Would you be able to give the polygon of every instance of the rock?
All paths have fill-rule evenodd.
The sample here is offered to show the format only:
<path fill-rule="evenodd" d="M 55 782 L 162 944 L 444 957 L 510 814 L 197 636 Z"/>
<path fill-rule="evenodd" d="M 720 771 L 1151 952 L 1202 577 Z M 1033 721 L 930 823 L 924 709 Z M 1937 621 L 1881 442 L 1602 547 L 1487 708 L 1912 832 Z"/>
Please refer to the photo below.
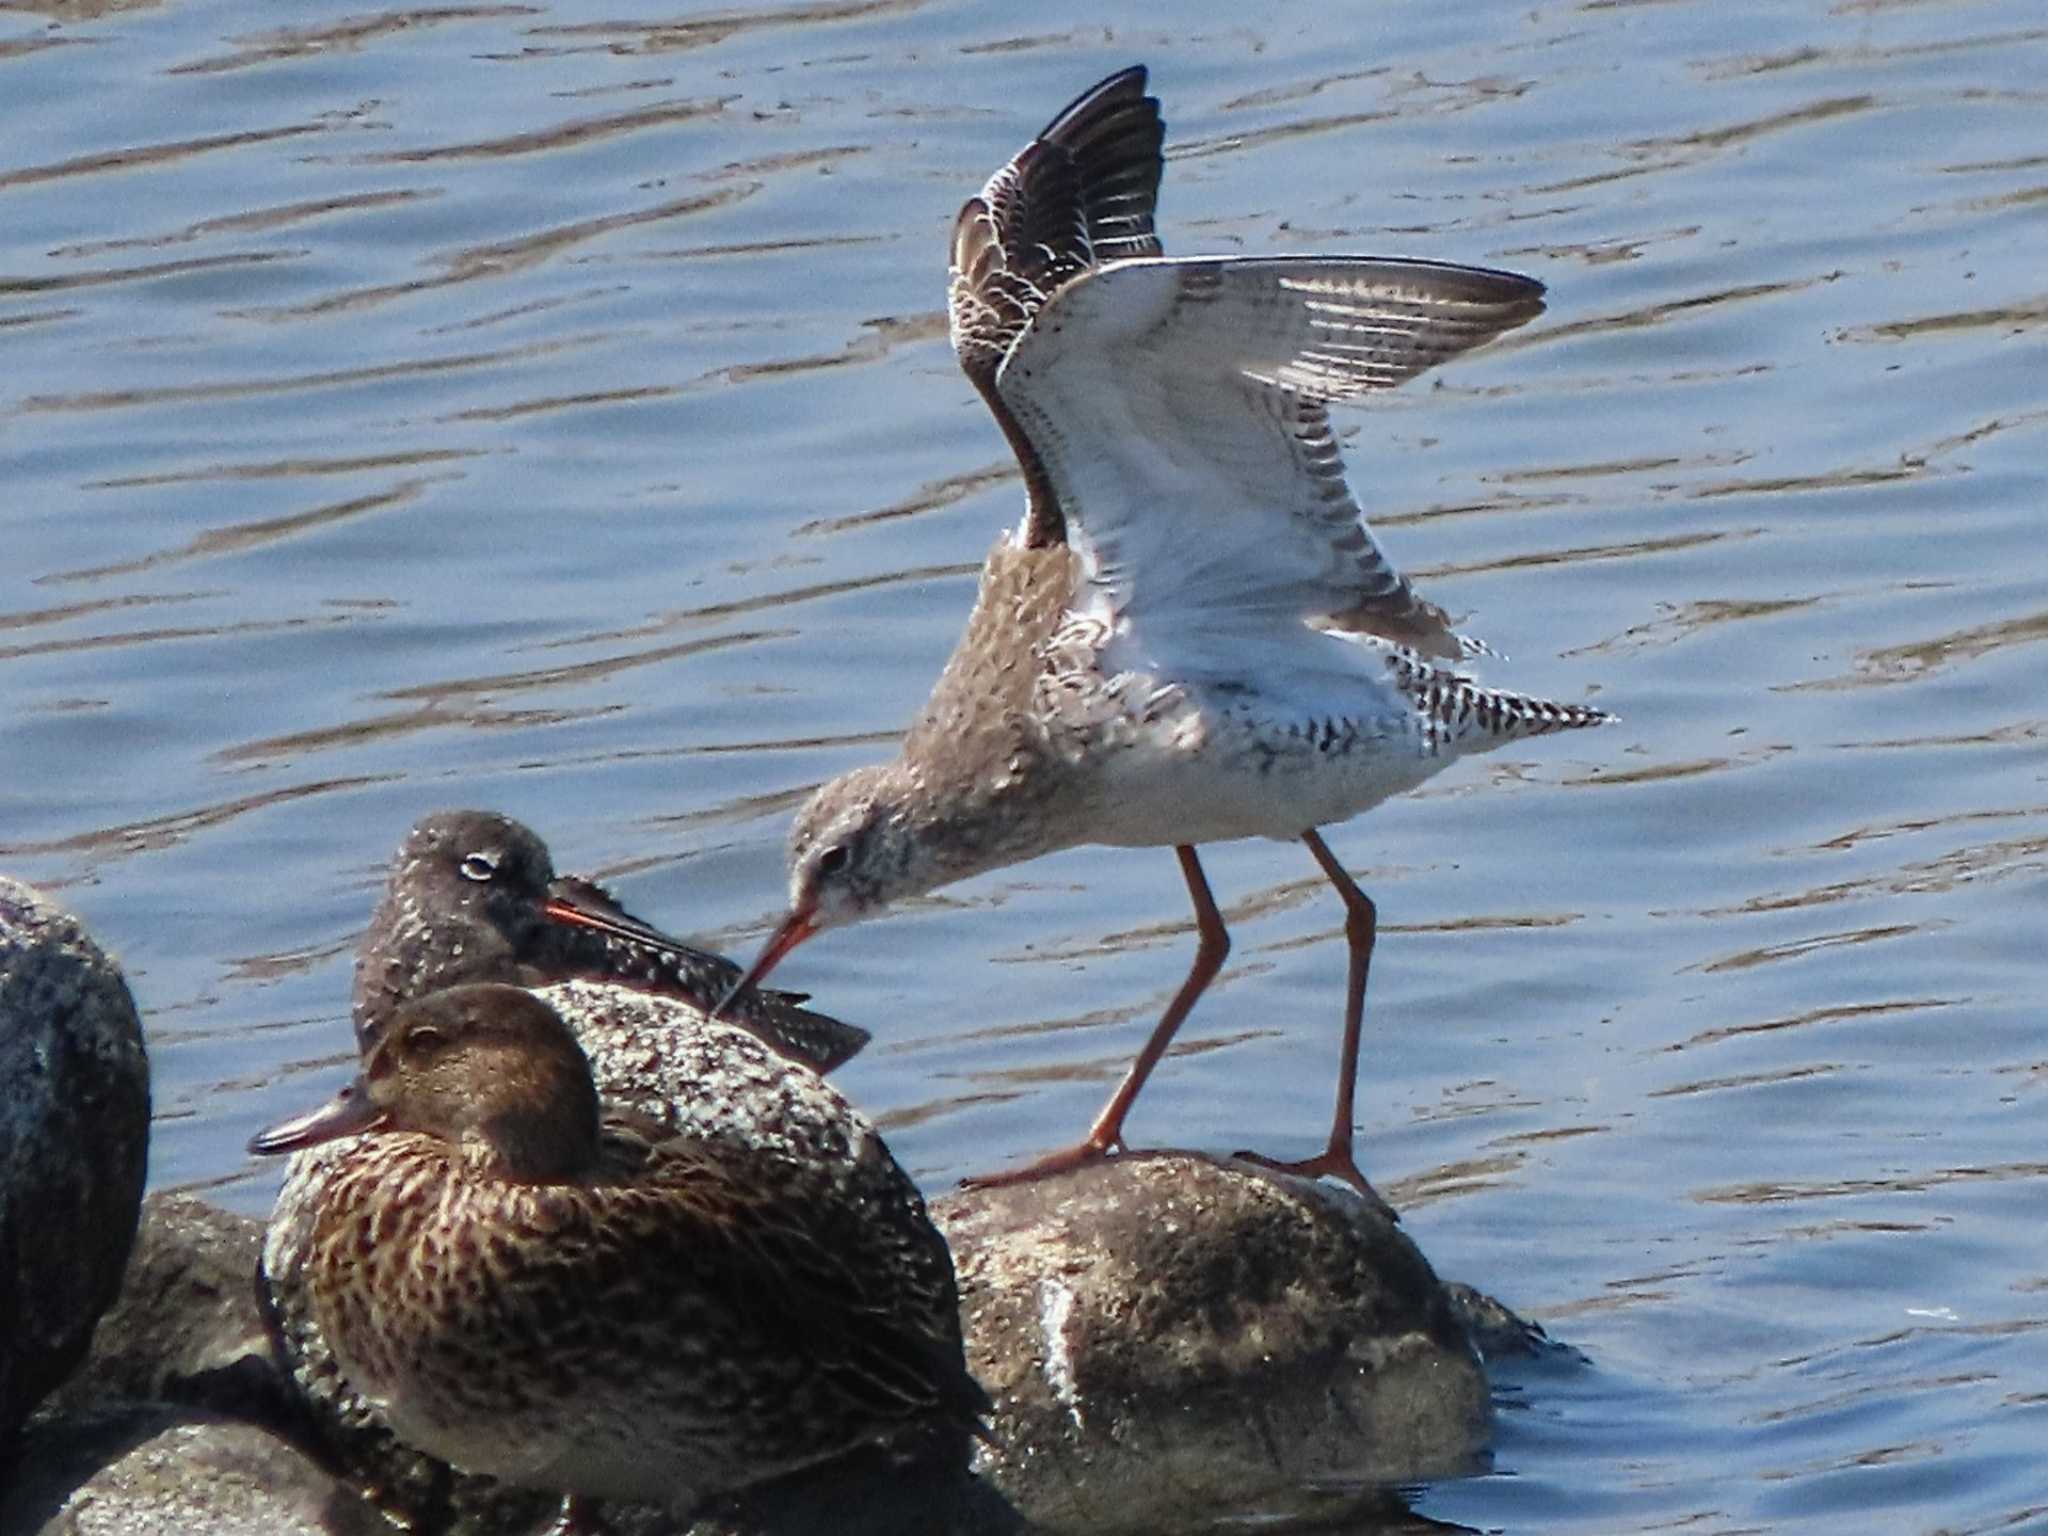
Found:
<path fill-rule="evenodd" d="M 145 1199 L 135 1246 L 120 1293 L 100 1321 L 90 1353 L 73 1378 L 50 1399 L 47 1414 L 81 1414 L 107 1402 L 156 1400 L 277 1424 L 289 1424 L 301 1409 L 278 1367 L 258 1301 L 257 1270 L 265 1228 L 260 1220 L 224 1211 L 190 1195 L 160 1191 Z"/>
<path fill-rule="evenodd" d="M 692 1536 L 767 1536 L 830 1528 L 847 1536 L 986 1536 L 1031 1530 L 1106 1533 L 1332 1516 L 1381 1486 L 1469 1472 L 1483 1452 L 1490 1409 L 1478 1357 L 1560 1348 L 1469 1287 L 1443 1287 L 1405 1233 L 1344 1191 L 1184 1153 L 1130 1155 L 1056 1179 L 946 1196 L 931 1208 L 958 1264 L 970 1366 L 997 1402 L 991 1444 L 977 1449 L 973 1473 L 915 1468 L 878 1447 L 700 1510 Z M 82 1370 L 28 1429 L 0 1486 L 0 1533 L 389 1531 L 361 1487 L 410 1510 L 421 1530 L 501 1535 L 546 1524 L 555 1501 L 464 1478 L 388 1443 L 317 1350 L 293 1354 L 287 1320 L 264 1316 L 254 1280 L 262 1226 L 181 1195 L 152 1196 L 136 1236 L 147 1119 L 146 1068 L 132 1002 L 116 971 L 70 919 L 21 885 L 0 884 L 0 1282 L 19 1322 L 0 1343 L 0 1381 L 15 1422 L 77 1362 L 134 1246 L 129 1273 Z M 662 1097 L 680 1047 L 622 1035 L 598 1061 L 614 1092 Z M 704 1093 L 687 1110 L 711 1127 L 799 1091 L 781 1070 L 743 1093 Z M 608 1510 L 622 1536 L 669 1536 L 681 1523 L 654 1510 Z M 299 1436 L 348 1462 L 353 1486 L 294 1446 Z M 293 1385 L 271 1352 L 276 1333 L 301 1376 Z M 79 1242 L 24 1241 L 23 1232 L 78 1234 Z M 323 1405 L 310 1421 L 301 1386 Z M 822 1133 L 838 1121 L 809 1109 Z"/>
<path fill-rule="evenodd" d="M 1576 1364 L 1586 1363 L 1586 1357 L 1576 1348 L 1551 1339 L 1542 1327 L 1517 1315 L 1502 1303 L 1468 1285 L 1454 1282 L 1446 1286 L 1446 1293 L 1481 1358 L 1487 1362 L 1521 1359 Z"/>
<path fill-rule="evenodd" d="M 116 1406 L 84 1419 L 43 1420 L 24 1435 L 18 1463 L 0 1498 L 0 1531 L 9 1536 L 318 1536 L 392 1536 L 395 1528 L 358 1493 L 340 1482 L 292 1444 L 260 1426 L 163 1404 Z"/>
<path fill-rule="evenodd" d="M 119 1289 L 135 1233 L 146 1170 L 149 1106 L 148 1068 L 137 1011 L 121 974 L 75 919 L 27 886 L 0 876 L 0 1321 L 0 1447 L 7 1445 L 32 1408 L 70 1373 L 88 1349 L 95 1322 Z"/>
<path fill-rule="evenodd" d="M 1184 1154 L 1146 1154 L 1036 1184 L 948 1195 L 933 1205 L 961 1273 L 970 1362 L 998 1402 L 993 1445 L 978 1452 L 978 1476 L 906 1467 L 878 1448 L 751 1491 L 699 1513 L 688 1536 L 791 1536 L 829 1528 L 840 1536 L 1002 1536 L 1036 1530 L 1104 1532 L 1208 1527 L 1234 1513 L 1333 1518 L 1371 1495 L 1313 1492 L 1469 1471 L 1487 1430 L 1487 1391 L 1466 1336 L 1474 1321 L 1496 1349 L 1533 1336 L 1525 1324 L 1465 1286 L 1440 1286 L 1408 1238 L 1344 1192 Z M 156 1195 L 147 1202 L 129 1281 L 104 1319 L 89 1360 L 25 1436 L 19 1481 L 0 1505 L 0 1533 L 387 1530 L 366 1499 L 290 1448 L 298 1405 L 281 1407 L 248 1281 L 260 1225 L 185 1196 Z M 447 1481 L 439 1507 L 412 1506 L 421 1530 L 503 1535 L 546 1527 L 553 1499 Z M 616 1536 L 673 1536 L 685 1523 L 655 1510 L 607 1507 Z M 156 1395 L 238 1411 L 260 1422 L 230 1425 L 187 1406 L 106 1406 L 124 1395 Z M 388 1496 L 392 1461 L 355 1472 Z"/>
<path fill-rule="evenodd" d="M 931 1209 L 956 1253 L 970 1365 L 997 1403 L 993 1445 L 980 1451 L 975 1470 L 1035 1527 L 1103 1533 L 1204 1527 L 1234 1511 L 1266 1518 L 1334 1513 L 1322 1488 L 1390 1484 L 1471 1472 L 1484 1454 L 1490 1416 L 1488 1386 L 1463 1324 L 1425 1258 L 1400 1229 L 1347 1192 L 1189 1154 L 1132 1154 L 1057 1179 L 943 1196 Z"/>

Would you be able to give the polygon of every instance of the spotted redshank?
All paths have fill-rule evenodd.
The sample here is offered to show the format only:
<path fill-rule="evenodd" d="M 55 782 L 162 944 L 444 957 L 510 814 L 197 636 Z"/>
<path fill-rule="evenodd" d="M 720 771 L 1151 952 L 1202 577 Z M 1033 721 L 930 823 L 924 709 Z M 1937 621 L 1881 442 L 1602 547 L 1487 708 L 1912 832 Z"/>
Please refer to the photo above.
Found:
<path fill-rule="evenodd" d="M 812 1169 L 769 1142 L 706 1135 L 600 1100 L 587 1058 L 556 1009 L 524 988 L 482 983 L 443 990 L 397 1011 L 369 1048 L 359 1077 L 327 1106 L 258 1134 L 251 1150 L 278 1154 L 336 1141 L 297 1275 L 312 1316 L 350 1379 L 409 1443 L 470 1472 L 575 1496 L 689 1504 L 936 1423 L 972 1433 L 990 1404 L 964 1365 L 951 1263 L 917 1202 L 824 1199 Z M 706 1026 L 751 1050 L 762 1049 L 739 1031 Z"/>
<path fill-rule="evenodd" d="M 1352 1098 L 1376 909 L 1317 833 L 1420 783 L 1459 756 L 1522 737 L 1609 720 L 1603 710 L 1483 688 L 1457 668 L 1485 648 L 1453 632 L 1442 609 L 1419 598 L 1370 531 L 1347 483 L 1327 406 L 1390 388 L 1539 315 L 1543 286 L 1525 276 L 1437 262 L 1348 256 L 1162 259 L 1153 224 L 1164 128 L 1141 67 L 1107 78 L 1064 110 L 960 211 L 952 239 L 950 315 L 955 352 L 1019 458 L 1028 501 L 1021 524 L 989 554 L 966 631 L 896 759 L 825 783 L 797 817 L 790 839 L 790 908 L 742 982 L 754 984 L 806 937 L 951 882 L 1077 844 L 1173 846 L 1194 905 L 1198 943 L 1192 970 L 1082 1142 L 999 1178 L 1040 1176 L 1120 1150 L 1129 1106 L 1226 955 L 1229 942 L 1194 845 L 1246 836 L 1301 840 L 1345 904 L 1349 967 L 1335 1122 L 1324 1152 L 1287 1170 L 1343 1178 L 1375 1200 L 1352 1155 Z"/>
<path fill-rule="evenodd" d="M 353 1009 L 359 1045 L 366 1050 L 393 1008 L 439 988 L 476 980 L 536 985 L 578 977 L 614 983 L 710 1010 L 741 975 L 738 964 L 668 936 L 625 911 L 599 884 L 577 877 L 556 875 L 547 847 L 533 831 L 507 816 L 477 809 L 431 813 L 413 826 L 396 856 L 384 892 L 357 953 Z M 800 1006 L 802 995 L 769 991 L 738 998 L 724 1017 L 822 1073 L 838 1067 L 866 1044 L 869 1032 Z"/>

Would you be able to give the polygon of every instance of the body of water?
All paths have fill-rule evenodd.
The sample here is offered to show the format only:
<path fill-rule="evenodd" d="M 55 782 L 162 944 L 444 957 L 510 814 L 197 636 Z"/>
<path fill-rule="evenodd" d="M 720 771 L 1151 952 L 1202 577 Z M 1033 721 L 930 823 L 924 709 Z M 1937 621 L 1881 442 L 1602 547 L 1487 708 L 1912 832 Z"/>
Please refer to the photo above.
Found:
<path fill-rule="evenodd" d="M 1438 1266 L 1541 1320 L 1587 1359 L 1504 1375 L 1496 1472 L 1417 1494 L 1427 1516 L 1507 1532 L 2048 1530 L 2048 1034 L 2040 1001 L 2048 894 L 2048 496 L 2048 22 L 2036 0 L 1173 7 L 835 0 L 773 8 L 480 4 L 415 9 L 11 0 L 0 16 L 0 867 L 55 891 L 123 958 L 148 1021 L 157 1085 L 153 1180 L 261 1211 L 278 1174 L 241 1151 L 251 1130 L 324 1094 L 343 1073 L 350 952 L 392 850 L 418 814 L 460 804 L 510 811 L 656 922 L 749 953 L 783 901 L 781 842 L 791 809 L 821 777 L 887 754 L 959 633 L 982 555 L 1021 506 L 1015 467 L 945 343 L 945 239 L 959 202 L 1074 92 L 1125 63 L 1148 62 L 1169 124 L 1160 227 L 1170 252 L 1376 252 L 1511 266 L 1552 287 L 1534 326 L 1341 420 L 1359 498 L 1422 588 L 1503 653 L 1488 681 L 1613 708 L 1620 726 L 1505 747 L 1329 835 L 1381 908 L 1360 1102 L 1360 1157 Z M 1073 1138 L 1179 981 L 1194 942 L 1185 890 L 1167 851 L 1087 849 L 992 875 L 804 947 L 776 976 L 878 1037 L 841 1078 L 930 1189 Z M 1309 1154 L 1328 1117 L 1345 960 L 1340 908 L 1298 844 L 1207 851 L 1237 948 L 1131 1121 L 1133 1142 Z"/>

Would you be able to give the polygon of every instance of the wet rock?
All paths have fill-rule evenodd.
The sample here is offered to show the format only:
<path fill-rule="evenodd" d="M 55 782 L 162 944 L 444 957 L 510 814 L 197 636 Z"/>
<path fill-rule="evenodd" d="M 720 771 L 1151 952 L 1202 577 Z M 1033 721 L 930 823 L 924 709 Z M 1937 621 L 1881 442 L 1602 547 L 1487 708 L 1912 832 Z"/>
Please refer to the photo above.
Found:
<path fill-rule="evenodd" d="M 395 1528 L 363 1498 L 286 1440 L 257 1425 L 163 1404 L 113 1406 L 86 1418 L 44 1419 L 23 1437 L 18 1461 L 0 1496 L 0 1531 L 10 1536 L 198 1536 L 392 1536 Z"/>
<path fill-rule="evenodd" d="M 686 1524 L 650 1512 L 605 1510 L 617 1536 L 809 1536 L 828 1531 L 834 1536 L 1024 1536 L 1032 1529 L 996 1489 L 967 1473 L 957 1456 L 949 1463 L 906 1464 L 878 1448 L 853 1453 L 772 1483 L 758 1485 L 693 1512 Z"/>
<path fill-rule="evenodd" d="M 1446 1286 L 1447 1296 L 1481 1358 L 1489 1363 L 1514 1359 L 1584 1363 L 1585 1355 L 1571 1346 L 1553 1340 L 1540 1325 L 1520 1317 L 1501 1302 L 1465 1284 L 1455 1282 Z"/>
<path fill-rule="evenodd" d="M 74 1377 L 49 1400 L 47 1415 L 79 1414 L 111 1401 L 163 1401 L 284 1425 L 302 1410 L 276 1363 L 259 1304 L 256 1281 L 265 1225 L 258 1219 L 226 1211 L 188 1194 L 158 1192 L 145 1199 L 134 1248 L 120 1292 L 99 1323 L 90 1352 Z"/>
<path fill-rule="evenodd" d="M 1355 1490 L 1469 1470 L 1485 1439 L 1488 1401 L 1467 1328 L 1503 1348 L 1532 1330 L 1468 1287 L 1441 1286 L 1407 1237 L 1343 1192 L 1189 1155 L 1151 1153 L 1019 1188 L 950 1194 L 933 1205 L 961 1276 L 970 1363 L 998 1403 L 993 1445 L 978 1451 L 976 1474 L 913 1464 L 879 1447 L 721 1501 L 688 1522 L 666 1512 L 611 1506 L 604 1514 L 618 1536 L 788 1536 L 830 1529 L 838 1536 L 1007 1536 L 1028 1531 L 1107 1532 L 1207 1527 L 1232 1512 L 1268 1518 L 1336 1515 L 1378 1498 Z M 25 1435 L 19 1480 L 0 1505 L 0 1533 L 42 1532 L 388 1530 L 360 1489 L 409 1506 L 418 1529 L 508 1536 L 547 1528 L 556 1501 L 464 1478 L 396 1448 L 341 1482 L 290 1446 L 304 1408 L 265 1353 L 250 1277 L 262 1225 L 179 1195 L 148 1201 L 129 1282 L 106 1317 L 88 1363 Z M 132 1394 L 228 1408 L 258 1422 L 233 1425 L 188 1406 L 108 1407 Z M 391 1499 L 393 1472 L 439 1482 L 439 1504 Z"/>
<path fill-rule="evenodd" d="M 1489 1423 L 1488 1386 L 1463 1324 L 1426 1260 L 1399 1228 L 1346 1192 L 1188 1154 L 1133 1155 L 1052 1180 L 943 1197 L 931 1209 L 955 1250 L 971 1366 L 997 1404 L 993 1445 L 980 1452 L 976 1471 L 1035 1527 L 1101 1533 L 1188 1528 L 1234 1511 L 1258 1518 L 1330 1513 L 1330 1492 L 1471 1472 L 1484 1453 Z"/>
<path fill-rule="evenodd" d="M 27 886 L 0 876 L 0 1320 L 0 1447 L 4 1447 L 35 1405 L 73 1370 L 88 1348 L 95 1322 L 117 1292 L 135 1233 L 145 1174 L 149 1115 L 148 1069 L 137 1011 L 121 974 L 75 919 Z"/>

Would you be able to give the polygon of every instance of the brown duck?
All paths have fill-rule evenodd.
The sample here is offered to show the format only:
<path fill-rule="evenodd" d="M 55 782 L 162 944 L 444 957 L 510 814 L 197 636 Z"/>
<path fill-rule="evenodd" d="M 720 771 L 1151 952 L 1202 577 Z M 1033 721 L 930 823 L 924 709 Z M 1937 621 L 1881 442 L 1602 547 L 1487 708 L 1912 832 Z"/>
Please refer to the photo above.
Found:
<path fill-rule="evenodd" d="M 486 983 L 452 988 L 400 1009 L 369 1050 L 361 1074 L 328 1106 L 260 1133 L 251 1150 L 278 1154 L 345 1137 L 318 1190 L 299 1276 L 314 1319 L 347 1376 L 407 1442 L 462 1469 L 569 1495 L 686 1505 L 930 1425 L 975 1428 L 990 1405 L 963 1363 L 951 1260 L 900 1169 L 893 1199 L 821 1200 L 819 1182 L 778 1138 L 693 1133 L 600 1100 L 586 1056 L 556 1010 L 525 989 Z M 845 1157 L 889 1160 L 874 1141 L 844 1147 Z"/>

